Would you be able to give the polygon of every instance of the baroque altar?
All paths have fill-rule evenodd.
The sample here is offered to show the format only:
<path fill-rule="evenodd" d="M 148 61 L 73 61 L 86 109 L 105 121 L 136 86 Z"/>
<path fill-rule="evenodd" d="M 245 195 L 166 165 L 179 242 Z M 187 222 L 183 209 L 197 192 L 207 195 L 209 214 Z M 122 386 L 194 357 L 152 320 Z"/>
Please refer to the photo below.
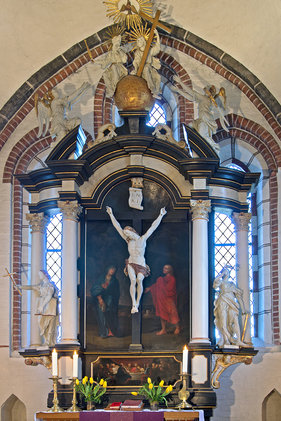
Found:
<path fill-rule="evenodd" d="M 173 81 L 173 91 L 198 103 L 200 116 L 189 126 L 183 125 L 180 141 L 175 139 L 172 129 L 166 124 L 147 126 L 148 113 L 161 93 L 161 80 L 158 73 L 160 62 L 157 56 L 160 50 L 159 28 L 170 30 L 158 21 L 161 12 L 157 12 L 150 28 L 140 27 L 132 37 L 135 47 L 133 70 L 128 74 L 125 51 L 122 46 L 122 30 L 117 26 L 113 30 L 107 55 L 102 64 L 107 96 L 114 99 L 121 122 L 118 126 L 114 120 L 100 127 L 95 140 L 87 142 L 79 120 L 67 120 L 63 115 L 68 103 L 88 89 L 87 83 L 68 97 L 46 96 L 38 102 L 39 130 L 51 123 L 51 131 L 56 139 L 43 168 L 16 177 L 32 197 L 27 218 L 32 228 L 32 274 L 42 271 L 42 255 L 44 247 L 44 226 L 47 216 L 57 209 L 62 213 L 62 280 L 60 321 L 61 335 L 56 341 L 36 322 L 35 315 L 52 324 L 52 334 L 58 321 L 58 297 L 52 289 L 55 311 L 45 313 L 42 304 L 47 294 L 40 294 L 33 301 L 31 345 L 21 352 L 29 365 L 42 364 L 51 369 L 50 351 L 56 346 L 59 368 L 53 374 L 54 391 L 49 394 L 48 407 L 58 398 L 61 407 L 69 408 L 72 388 L 78 377 L 90 376 L 98 381 L 102 378 L 107 379 L 107 399 L 101 405 L 124 400 L 149 379 L 172 388 L 168 405 L 173 408 L 181 404 L 181 390 L 186 388 L 188 404 L 196 410 L 204 410 L 206 421 L 212 416 L 220 375 L 228 366 L 241 362 L 249 364 L 256 353 L 250 339 L 247 236 L 249 218 L 247 194 L 260 177 L 256 173 L 246 173 L 221 166 L 219 148 L 212 138 L 217 126 L 212 108 L 218 108 L 220 123 L 225 131 L 229 130 L 224 115 L 225 91 L 221 88 L 217 96 L 214 86 L 206 88 L 203 95 L 191 89 L 176 77 Z M 214 269 L 212 228 L 215 208 L 228 206 L 235 222 L 241 270 L 237 272 L 238 287 L 230 282 L 227 267 L 214 279 Z M 63 415 L 55 414 L 53 419 L 82 419 L 79 414 Z M 189 351 L 185 366 L 182 360 L 182 349 L 187 343 Z M 219 343 L 215 336 L 215 323 L 221 337 Z M 74 371 L 74 350 L 79 357 Z M 241 311 L 245 321 L 242 326 L 239 318 Z M 125 9 L 133 11 L 129 0 Z M 45 288 L 49 280 L 45 274 Z M 63 131 L 57 131 L 64 122 Z M 36 286 L 33 281 L 28 289 Z"/>

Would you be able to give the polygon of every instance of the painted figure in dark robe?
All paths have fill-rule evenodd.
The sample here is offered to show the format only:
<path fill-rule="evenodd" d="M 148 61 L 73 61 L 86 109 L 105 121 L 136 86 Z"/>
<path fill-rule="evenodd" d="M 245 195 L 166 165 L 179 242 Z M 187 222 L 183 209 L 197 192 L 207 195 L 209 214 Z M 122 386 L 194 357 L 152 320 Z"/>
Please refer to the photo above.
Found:
<path fill-rule="evenodd" d="M 98 324 L 99 336 L 103 338 L 117 336 L 118 334 L 118 306 L 120 295 L 120 289 L 118 280 L 115 275 L 116 271 L 116 266 L 110 266 L 107 270 L 106 274 L 95 281 L 91 290 L 91 294 L 93 298 L 96 311 L 97 319 Z"/>

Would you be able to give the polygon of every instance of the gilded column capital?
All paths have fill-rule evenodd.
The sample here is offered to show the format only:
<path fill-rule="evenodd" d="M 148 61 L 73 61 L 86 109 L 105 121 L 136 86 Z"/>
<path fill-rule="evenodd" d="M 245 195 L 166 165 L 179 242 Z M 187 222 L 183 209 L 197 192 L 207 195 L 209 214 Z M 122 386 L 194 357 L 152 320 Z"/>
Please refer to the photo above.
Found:
<path fill-rule="evenodd" d="M 76 201 L 58 201 L 58 206 L 60 209 L 63 215 L 63 218 L 77 222 L 78 222 L 79 216 L 83 209 L 81 205 Z"/>
<path fill-rule="evenodd" d="M 237 231 L 248 231 L 249 227 L 249 223 L 251 219 L 252 215 L 251 213 L 246 213 L 240 212 L 242 213 L 233 212 L 232 215 L 232 222 L 234 223 L 236 232 Z"/>
<path fill-rule="evenodd" d="M 209 221 L 208 214 L 211 210 L 211 201 L 209 200 L 195 200 L 191 199 L 190 202 L 191 206 L 192 218 L 193 221 L 197 219 L 203 219 Z"/>
<path fill-rule="evenodd" d="M 28 213 L 30 214 L 26 214 L 26 219 L 28 222 L 31 228 L 31 233 L 40 232 L 40 233 L 44 233 L 46 224 L 47 224 L 48 220 L 48 218 L 42 213 Z"/>

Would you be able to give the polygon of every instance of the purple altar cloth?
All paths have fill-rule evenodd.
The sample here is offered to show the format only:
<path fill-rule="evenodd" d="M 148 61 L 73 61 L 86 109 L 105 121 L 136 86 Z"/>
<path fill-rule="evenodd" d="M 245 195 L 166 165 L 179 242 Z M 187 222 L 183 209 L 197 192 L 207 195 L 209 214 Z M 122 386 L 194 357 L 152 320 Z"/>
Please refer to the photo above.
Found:
<path fill-rule="evenodd" d="M 141 412 L 134 412 L 134 421 L 156 421 L 163 421 L 164 419 L 164 417 L 163 412 L 156 412 L 152 411 L 146 412 L 139 411 Z"/>
<path fill-rule="evenodd" d="M 86 412 L 84 411 L 79 414 L 79 421 L 164 421 L 164 413 L 157 411 L 134 411 L 136 412 L 130 411 L 110 411 L 106 412 L 98 411 L 92 411 Z"/>

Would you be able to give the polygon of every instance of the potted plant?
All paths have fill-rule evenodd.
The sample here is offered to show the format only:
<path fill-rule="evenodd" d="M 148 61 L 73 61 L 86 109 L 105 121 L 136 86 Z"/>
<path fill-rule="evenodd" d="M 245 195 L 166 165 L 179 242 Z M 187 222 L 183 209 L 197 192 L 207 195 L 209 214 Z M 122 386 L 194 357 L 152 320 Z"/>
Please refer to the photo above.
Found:
<path fill-rule="evenodd" d="M 94 404 L 102 402 L 101 401 L 102 396 L 106 393 L 107 383 L 105 380 L 101 379 L 99 383 L 95 382 L 91 376 L 89 380 L 87 376 L 86 376 L 81 380 L 83 381 L 76 380 L 76 391 L 82 395 L 83 395 L 84 399 L 87 403 L 87 410 L 93 410 L 94 408 Z"/>
<path fill-rule="evenodd" d="M 150 403 L 150 406 L 151 410 L 157 410 L 160 403 L 164 402 L 167 407 L 167 403 L 166 396 L 170 394 L 173 389 L 173 386 L 171 385 L 164 387 L 164 380 L 160 381 L 161 382 L 157 385 L 151 381 L 151 380 L 148 376 L 147 383 L 142 386 L 139 390 L 138 392 L 131 392 L 134 396 L 141 395 L 148 399 Z"/>

